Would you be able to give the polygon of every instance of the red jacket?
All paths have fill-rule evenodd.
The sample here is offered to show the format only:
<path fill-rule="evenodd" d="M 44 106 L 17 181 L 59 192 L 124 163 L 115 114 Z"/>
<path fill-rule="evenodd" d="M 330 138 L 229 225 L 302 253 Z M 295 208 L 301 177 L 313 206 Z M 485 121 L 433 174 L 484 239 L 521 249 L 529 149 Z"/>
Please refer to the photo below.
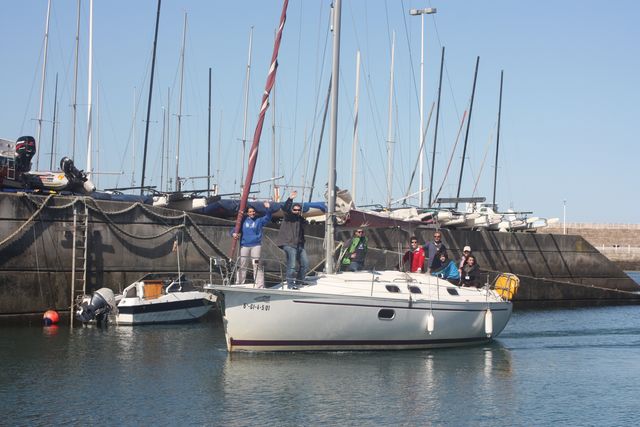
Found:
<path fill-rule="evenodd" d="M 403 257 L 403 265 L 410 262 L 410 272 L 415 272 L 422 271 L 424 267 L 425 256 L 425 252 L 422 246 L 418 246 L 414 251 L 410 250 L 405 253 Z"/>

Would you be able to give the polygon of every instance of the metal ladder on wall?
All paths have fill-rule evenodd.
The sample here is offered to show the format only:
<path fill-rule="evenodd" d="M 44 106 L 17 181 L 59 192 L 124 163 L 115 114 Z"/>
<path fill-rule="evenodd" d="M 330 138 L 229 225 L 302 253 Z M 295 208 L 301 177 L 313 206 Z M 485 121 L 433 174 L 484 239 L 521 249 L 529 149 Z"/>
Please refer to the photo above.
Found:
<path fill-rule="evenodd" d="M 79 209 L 76 203 L 74 206 L 73 225 L 72 263 L 71 272 L 70 313 L 70 327 L 73 328 L 74 314 L 74 308 L 78 299 L 86 294 L 87 264 L 88 236 L 89 212 L 86 203 L 82 203 L 82 205 Z"/>

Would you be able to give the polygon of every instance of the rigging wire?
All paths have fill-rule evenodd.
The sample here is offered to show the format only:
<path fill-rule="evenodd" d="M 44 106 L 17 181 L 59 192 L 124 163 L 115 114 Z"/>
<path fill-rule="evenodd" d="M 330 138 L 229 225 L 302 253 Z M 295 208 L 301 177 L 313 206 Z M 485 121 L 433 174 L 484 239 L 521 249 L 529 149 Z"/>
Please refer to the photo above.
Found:
<path fill-rule="evenodd" d="M 472 198 L 473 197 L 475 196 L 479 181 L 484 167 L 489 148 L 492 145 L 493 135 L 497 125 L 498 124 L 494 123 L 494 126 L 491 133 L 490 132 L 489 138 L 485 146 L 485 148 L 483 158 L 481 164 L 480 169 L 476 178 L 472 194 Z"/>
<path fill-rule="evenodd" d="M 446 181 L 455 152 L 461 134 L 463 129 L 467 114 L 466 110 L 465 110 L 460 124 L 454 145 L 447 166 L 443 179 L 439 188 L 433 199 L 434 201 L 437 200 Z"/>

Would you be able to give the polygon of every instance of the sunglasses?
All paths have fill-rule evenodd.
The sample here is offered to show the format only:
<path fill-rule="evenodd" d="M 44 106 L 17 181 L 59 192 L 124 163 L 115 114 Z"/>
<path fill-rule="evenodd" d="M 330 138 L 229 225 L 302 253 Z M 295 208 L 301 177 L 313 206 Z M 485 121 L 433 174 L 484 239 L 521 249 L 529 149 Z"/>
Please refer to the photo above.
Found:
<path fill-rule="evenodd" d="M 299 212 L 302 210 L 298 209 L 292 209 L 292 212 Z"/>

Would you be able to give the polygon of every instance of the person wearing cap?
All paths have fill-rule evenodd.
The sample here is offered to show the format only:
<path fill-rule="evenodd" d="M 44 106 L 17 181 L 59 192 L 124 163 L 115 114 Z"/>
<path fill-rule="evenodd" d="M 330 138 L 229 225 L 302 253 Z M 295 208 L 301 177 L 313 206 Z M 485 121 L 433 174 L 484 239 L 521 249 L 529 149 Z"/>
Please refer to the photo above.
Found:
<path fill-rule="evenodd" d="M 304 246 L 305 242 L 305 232 L 304 230 L 306 221 L 302 215 L 302 208 L 301 204 L 292 202 L 297 195 L 297 191 L 293 190 L 282 208 L 284 215 L 276 240 L 276 245 L 282 249 L 286 255 L 286 277 L 288 288 L 293 289 L 297 289 L 299 283 L 303 282 L 309 267 L 309 260 Z"/>
<path fill-rule="evenodd" d="M 341 269 L 349 271 L 358 271 L 363 269 L 365 257 L 368 249 L 367 243 L 367 239 L 362 228 L 358 228 L 354 233 L 354 235 L 345 243 L 344 247 L 346 250 L 341 261 Z"/>
<path fill-rule="evenodd" d="M 464 246 L 463 250 L 463 254 L 459 263 L 459 270 L 461 273 L 461 271 L 463 267 L 466 263 L 467 258 L 471 255 L 471 247 L 467 245 L 468 246 Z"/>

